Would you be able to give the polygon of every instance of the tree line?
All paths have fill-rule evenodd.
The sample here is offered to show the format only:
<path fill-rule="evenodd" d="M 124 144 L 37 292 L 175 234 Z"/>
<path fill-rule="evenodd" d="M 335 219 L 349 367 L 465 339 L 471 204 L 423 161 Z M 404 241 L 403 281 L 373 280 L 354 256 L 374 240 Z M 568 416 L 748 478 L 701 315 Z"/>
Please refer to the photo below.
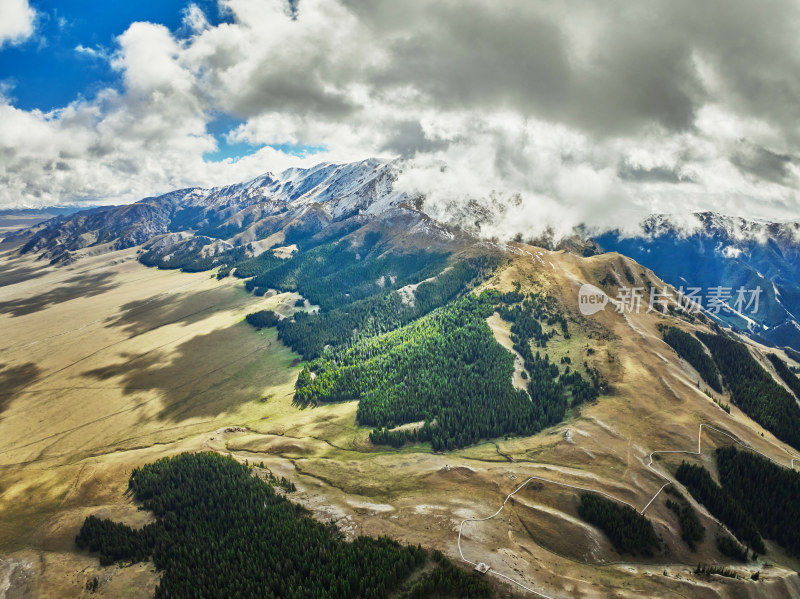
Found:
<path fill-rule="evenodd" d="M 683 461 L 676 471 L 676 479 L 685 486 L 696 500 L 704 505 L 715 517 L 726 525 L 738 539 L 758 554 L 764 554 L 766 550 L 757 526 L 754 520 L 742 505 L 730 492 L 727 488 L 722 487 L 715 482 L 708 471 L 702 466 L 691 464 Z"/>
<path fill-rule="evenodd" d="M 659 548 L 660 543 L 650 520 L 629 506 L 624 505 L 593 493 L 585 493 L 580 496 L 579 514 L 582 519 L 599 528 L 606 534 L 616 551 L 621 554 L 652 556 L 654 551 Z"/>
<path fill-rule="evenodd" d="M 783 441 L 791 445 L 796 449 L 800 449 L 800 407 L 795 398 L 770 375 L 753 357 L 745 345 L 726 336 L 717 334 L 710 334 L 699 332 L 698 337 L 711 351 L 714 359 L 724 378 L 725 385 L 731 390 L 731 401 L 750 417 Z"/>
<path fill-rule="evenodd" d="M 764 537 L 774 540 L 793 555 L 800 556 L 800 479 L 800 473 L 780 466 L 761 456 L 731 447 L 724 447 L 716 449 L 716 457 L 721 485 L 748 513 Z"/>
<path fill-rule="evenodd" d="M 786 362 L 781 359 L 778 355 L 770 353 L 767 357 L 773 365 L 773 366 L 780 377 L 787 385 L 794 394 L 796 398 L 800 399 L 800 378 L 793 372 L 790 369 Z"/>
<path fill-rule="evenodd" d="M 568 405 L 575 407 L 585 402 L 593 401 L 599 396 L 600 382 L 592 378 L 595 374 L 585 365 L 593 383 L 587 382 L 578 371 L 572 370 L 568 364 L 560 376 L 558 366 L 550 362 L 547 353 L 543 357 L 538 349 L 534 355 L 532 347 L 546 348 L 547 342 L 557 334 L 555 328 L 545 333 L 540 321 L 544 321 L 551 326 L 559 324 L 562 336 L 569 339 L 568 325 L 565 317 L 558 309 L 552 297 L 535 294 L 521 296 L 518 282 L 512 295 L 501 296 L 496 308 L 502 319 L 511 322 L 511 338 L 514 350 L 522 356 L 529 379 L 528 388 L 529 395 L 533 398 L 539 397 L 551 410 L 550 420 L 554 423 L 563 420 Z M 568 358 L 561 361 L 567 364 L 572 363 Z M 508 304 L 509 300 L 519 302 L 515 304 Z"/>
<path fill-rule="evenodd" d="M 382 599 L 403 588 L 409 598 L 449 597 L 438 589 L 451 585 L 461 597 L 488 597 L 492 593 L 485 583 L 451 565 L 441 556 L 434 571 L 419 578 L 418 585 L 406 580 L 428 560 L 428 552 L 419 547 L 403 546 L 388 538 L 359 537 L 348 543 L 333 524 L 323 524 L 310 517 L 307 511 L 276 493 L 270 484 L 253 475 L 250 468 L 215 452 L 168 457 L 133 471 L 129 484 L 135 498 L 156 515 L 156 521 L 139 530 L 91 516 L 85 521 L 76 540 L 79 548 L 99 552 L 104 565 L 119 560 L 132 562 L 151 558 L 162 575 L 154 596 L 160 598 L 264 597 L 333 599 L 338 598 Z"/>
<path fill-rule="evenodd" d="M 257 287 L 299 292 L 313 304 L 319 305 L 322 310 L 331 310 L 345 306 L 355 301 L 376 295 L 387 289 L 399 288 L 409 283 L 415 283 L 435 275 L 444 268 L 448 258 L 446 253 L 421 250 L 413 251 L 388 251 L 378 243 L 379 234 L 365 236 L 360 245 L 353 245 L 349 239 L 323 245 L 298 253 L 259 274 L 247 282 L 246 286 L 250 290 Z"/>
<path fill-rule="evenodd" d="M 668 486 L 668 492 L 677 499 L 673 501 L 670 497 L 666 501 L 666 506 L 677 516 L 681 532 L 681 537 L 687 544 L 691 551 L 695 551 L 698 544 L 702 542 L 705 536 L 705 529 L 702 525 L 694 509 L 686 499 L 681 494 Z"/>
<path fill-rule="evenodd" d="M 248 314 L 245 318 L 247 323 L 258 329 L 263 328 L 276 326 L 279 321 L 279 319 L 275 312 L 270 310 L 263 310 Z"/>
<path fill-rule="evenodd" d="M 708 354 L 701 343 L 692 335 L 676 327 L 666 327 L 662 326 L 662 334 L 664 341 L 674 349 L 678 355 L 689 363 L 700 375 L 705 382 L 716 392 L 722 393 L 719 371 L 713 359 Z"/>
<path fill-rule="evenodd" d="M 739 543 L 732 537 L 720 531 L 716 539 L 716 547 L 721 554 L 732 559 L 742 562 L 747 562 L 749 553 L 747 548 Z"/>
<path fill-rule="evenodd" d="M 420 282 L 414 291 L 413 300 L 408 300 L 396 290 L 386 290 L 342 307 L 316 314 L 297 312 L 292 319 L 284 319 L 278 325 L 279 339 L 307 360 L 312 360 L 321 356 L 327 347 L 338 349 L 350 347 L 361 340 L 393 331 L 427 314 L 432 310 L 445 304 L 466 291 L 494 267 L 493 259 L 475 258 L 457 262 L 431 280 Z M 305 295 L 306 288 L 298 290 Z"/>
<path fill-rule="evenodd" d="M 467 573 L 457 567 L 440 552 L 436 549 L 432 554 L 432 560 L 436 567 L 421 576 L 406 588 L 402 588 L 398 594 L 396 599 L 487 599 L 494 596 L 491 585 L 484 579 L 474 573 Z"/>

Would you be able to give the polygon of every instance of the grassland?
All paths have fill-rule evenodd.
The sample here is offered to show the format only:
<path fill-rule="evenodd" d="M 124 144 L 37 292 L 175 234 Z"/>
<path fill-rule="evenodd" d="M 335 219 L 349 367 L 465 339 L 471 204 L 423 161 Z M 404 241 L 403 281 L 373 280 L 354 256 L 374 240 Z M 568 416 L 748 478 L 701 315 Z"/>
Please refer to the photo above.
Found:
<path fill-rule="evenodd" d="M 456 558 L 455 529 L 462 518 L 492 514 L 505 496 L 530 474 L 595 488 L 642 507 L 662 483 L 646 466 L 649 451 L 693 446 L 699 422 L 710 422 L 777 459 L 787 455 L 786 447 L 734 408 L 728 416 L 697 388 L 697 376 L 661 339 L 656 325 L 668 318 L 655 314 L 621 317 L 608 309 L 587 320 L 572 309 L 581 281 L 597 282 L 624 259 L 611 254 L 588 259 L 516 245 L 517 256 L 490 283 L 505 291 L 518 279 L 526 289 L 553 294 L 567 308 L 572 339 L 552 344 L 557 358 L 568 353 L 575 364 L 588 363 L 606 376 L 613 391 L 562 424 L 529 438 L 499 439 L 449 454 L 433 454 L 427 446 L 411 446 L 398 451 L 373 448 L 367 438 L 368 430 L 355 426 L 355 402 L 302 409 L 291 402 L 299 358 L 278 342 L 274 328 L 256 332 L 242 321 L 246 313 L 265 308 L 291 314 L 297 294 L 258 298 L 244 292 L 240 281 L 145 268 L 135 262 L 135 250 L 85 257 L 67 269 L 44 267 L 31 259 L 0 255 L 0 514 L 0 557 L 27 564 L 32 573 L 22 591 L 44 597 L 82 596 L 86 582 L 97 575 L 104 597 L 147 597 L 158 577 L 147 565 L 99 569 L 96 558 L 75 551 L 72 541 L 84 517 L 92 513 L 142 525 L 145 517 L 126 496 L 127 479 L 134 466 L 183 451 L 215 450 L 264 465 L 298 485 L 294 498 L 313 510 L 318 518 L 335 521 L 346 534 L 388 534 L 400 540 L 437 548 Z M 699 560 L 709 564 L 718 558 L 711 536 L 693 554 L 681 543 L 674 514 L 658 501 L 647 511 L 669 552 L 635 564 L 616 554 L 599 532 L 577 519 L 577 493 L 533 484 L 502 517 L 465 531 L 465 554 L 557 596 L 606 597 L 613 591 L 620 597 L 734 597 L 767 590 L 776 598 L 800 592 L 800 582 L 788 569 L 799 566 L 774 547 L 768 559 L 778 565 L 762 573 L 763 588 L 725 579 L 698 582 L 690 572 Z M 706 529 L 716 526 L 703 509 L 697 507 Z M 12 272 L 38 274 L 32 278 L 3 279 Z M 674 465 L 666 458 L 658 463 L 667 471 Z"/>

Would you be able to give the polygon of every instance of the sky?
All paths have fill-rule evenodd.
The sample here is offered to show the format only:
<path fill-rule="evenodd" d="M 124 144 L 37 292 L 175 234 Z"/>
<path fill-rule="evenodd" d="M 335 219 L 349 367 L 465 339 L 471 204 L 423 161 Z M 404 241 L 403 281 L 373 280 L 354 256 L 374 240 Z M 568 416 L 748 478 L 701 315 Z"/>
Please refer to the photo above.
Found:
<path fill-rule="evenodd" d="M 4 0 L 0 3 L 0 208 L 131 202 L 180 187 L 223 185 L 292 167 L 377 157 L 402 161 L 397 187 L 426 196 L 426 210 L 445 221 L 478 203 L 494 213 L 498 233 L 565 230 L 582 223 L 601 228 L 636 222 L 648 213 L 711 210 L 739 216 L 777 220 L 799 218 L 800 125 L 800 3 L 796 0 L 603 0 L 501 0 L 232 0 L 115 2 Z"/>

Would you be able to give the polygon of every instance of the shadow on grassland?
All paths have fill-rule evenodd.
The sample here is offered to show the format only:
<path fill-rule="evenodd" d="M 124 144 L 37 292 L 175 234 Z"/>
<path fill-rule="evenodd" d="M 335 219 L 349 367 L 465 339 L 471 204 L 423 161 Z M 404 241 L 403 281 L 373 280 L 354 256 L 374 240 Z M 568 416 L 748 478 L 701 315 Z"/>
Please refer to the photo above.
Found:
<path fill-rule="evenodd" d="M 97 274 L 78 275 L 67 280 L 61 285 L 43 293 L 11 300 L 0 303 L 0 314 L 7 313 L 17 317 L 37 312 L 54 305 L 81 298 L 99 295 L 111 290 L 119 285 L 111 282 L 112 273 L 95 273 Z"/>
<path fill-rule="evenodd" d="M 19 392 L 35 381 L 40 373 L 40 369 L 33 363 L 28 363 L 19 366 L 7 367 L 4 365 L 0 365 L 0 415 L 4 412 Z"/>
<path fill-rule="evenodd" d="M 180 293 L 167 293 L 144 300 L 133 301 L 122 305 L 118 314 L 108 318 L 105 322 L 107 327 L 119 327 L 131 337 L 137 336 L 166 325 L 178 323 L 185 326 L 208 318 L 211 314 L 229 309 L 236 290 L 226 286 L 197 291 Z"/>
<path fill-rule="evenodd" d="M 137 355 L 126 354 L 115 364 L 84 372 L 83 376 L 103 381 L 113 381 L 127 396 L 147 391 L 156 391 L 161 398 L 162 408 L 156 416 L 159 420 L 177 422 L 192 418 L 217 416 L 243 403 L 260 399 L 265 387 L 292 383 L 297 373 L 289 366 L 295 356 L 276 339 L 256 336 L 247 325 L 241 323 L 227 328 L 196 336 L 182 343 L 172 350 L 159 350 Z"/>
<path fill-rule="evenodd" d="M 12 261 L 4 265 L 0 271 L 0 287 L 5 287 L 46 275 L 48 271 L 45 265 L 30 267 L 32 266 L 19 266 L 14 268 Z"/>

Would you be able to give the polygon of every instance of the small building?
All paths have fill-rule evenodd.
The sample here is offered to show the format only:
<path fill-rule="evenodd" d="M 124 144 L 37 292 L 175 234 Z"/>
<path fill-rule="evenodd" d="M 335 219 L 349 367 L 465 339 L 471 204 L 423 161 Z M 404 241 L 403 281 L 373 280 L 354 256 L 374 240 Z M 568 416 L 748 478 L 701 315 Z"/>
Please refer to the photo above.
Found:
<path fill-rule="evenodd" d="M 490 566 L 485 563 L 481 562 L 476 565 L 474 569 L 477 572 L 481 574 L 485 574 L 486 573 L 490 570 Z"/>

